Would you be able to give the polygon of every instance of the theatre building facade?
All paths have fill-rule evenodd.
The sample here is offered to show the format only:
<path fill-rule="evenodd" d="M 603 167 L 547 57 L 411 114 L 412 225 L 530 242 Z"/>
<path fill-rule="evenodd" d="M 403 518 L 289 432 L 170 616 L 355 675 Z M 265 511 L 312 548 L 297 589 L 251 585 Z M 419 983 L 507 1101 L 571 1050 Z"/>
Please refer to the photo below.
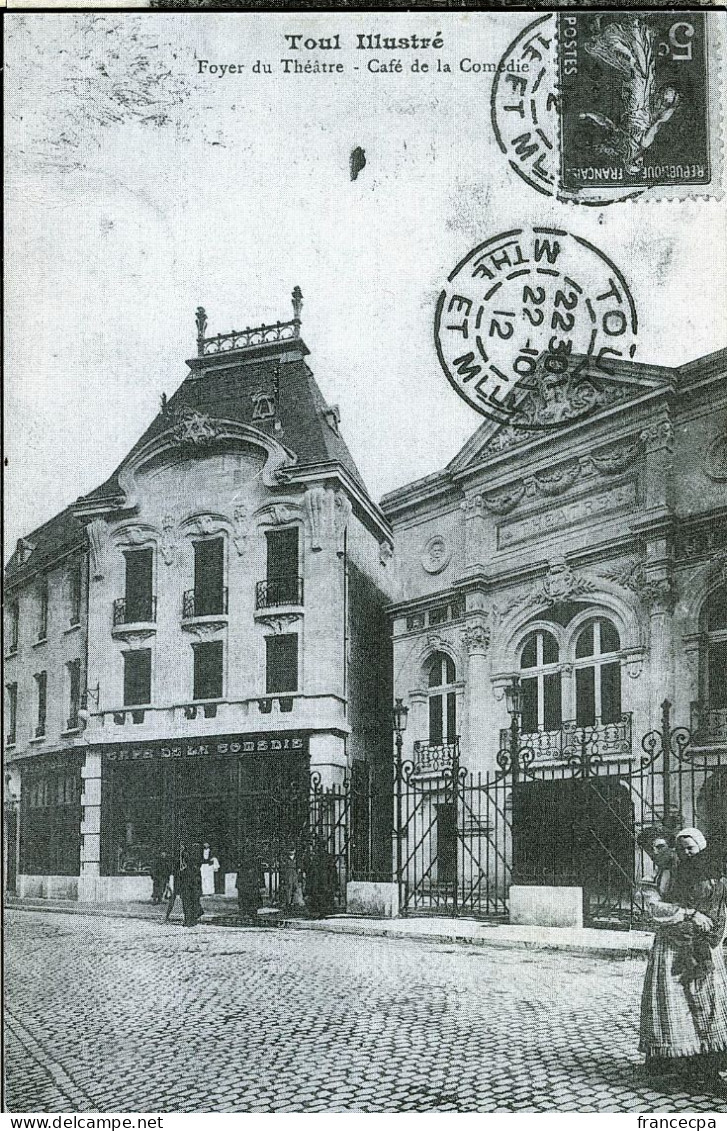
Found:
<path fill-rule="evenodd" d="M 301 294 L 296 288 L 290 321 L 209 337 L 205 312 L 197 310 L 197 352 L 183 382 L 109 480 L 19 544 L 6 572 L 6 784 L 14 823 L 6 837 L 7 882 L 22 895 L 58 895 L 85 900 L 144 897 L 150 893 L 149 866 L 159 849 L 174 851 L 181 840 L 211 843 L 230 891 L 241 849 L 252 844 L 271 870 L 315 832 L 324 833 L 333 852 L 342 851 L 346 813 L 340 808 L 353 782 L 390 776 L 390 646 L 385 606 L 394 598 L 390 525 L 369 496 L 339 430 L 339 410 L 326 404 L 304 357 L 309 353 L 300 335 Z M 390 851 L 390 821 L 382 835 Z"/>
<path fill-rule="evenodd" d="M 658 822 L 696 824 L 727 850 L 727 358 L 723 351 L 675 369 L 616 362 L 610 373 L 594 372 L 588 389 L 592 409 L 586 416 L 543 374 L 526 408 L 537 431 L 485 422 L 446 469 L 389 494 L 381 505 L 393 528 L 403 596 L 392 606 L 395 694 L 410 710 L 403 740 L 403 891 L 411 909 L 455 904 L 472 912 L 505 910 L 511 882 L 610 886 L 628 903 L 631 882 L 643 863 L 637 843 L 640 829 Z"/>

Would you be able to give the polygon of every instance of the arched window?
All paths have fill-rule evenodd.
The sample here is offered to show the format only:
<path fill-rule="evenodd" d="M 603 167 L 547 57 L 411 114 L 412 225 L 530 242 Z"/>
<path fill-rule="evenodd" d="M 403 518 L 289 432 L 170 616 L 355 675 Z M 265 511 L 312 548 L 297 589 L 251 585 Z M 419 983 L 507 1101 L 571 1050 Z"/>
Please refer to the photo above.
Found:
<path fill-rule="evenodd" d="M 727 708 L 727 588 L 721 587 L 712 592 L 708 597 L 705 608 L 705 619 L 707 650 L 707 660 L 705 670 L 706 685 L 704 698 L 709 709 Z"/>
<path fill-rule="evenodd" d="M 437 652 L 431 658 L 428 665 L 429 708 L 429 744 L 436 745 L 454 742 L 457 734 L 456 705 L 456 692 L 454 686 L 456 679 L 455 663 L 444 653 Z"/>
<path fill-rule="evenodd" d="M 621 669 L 620 660 L 614 656 L 620 649 L 620 640 L 617 628 L 608 620 L 599 617 L 583 628 L 576 639 L 575 658 L 576 722 L 578 726 L 593 726 L 597 720 L 605 724 L 618 722 L 622 718 L 621 697 Z"/>
<path fill-rule="evenodd" d="M 558 669 L 559 649 L 557 640 L 549 631 L 537 630 L 527 637 L 521 650 L 520 665 L 522 672 L 521 685 L 523 694 L 522 717 L 522 733 L 531 733 L 538 730 L 558 730 L 562 724 L 561 693 L 561 674 Z"/>

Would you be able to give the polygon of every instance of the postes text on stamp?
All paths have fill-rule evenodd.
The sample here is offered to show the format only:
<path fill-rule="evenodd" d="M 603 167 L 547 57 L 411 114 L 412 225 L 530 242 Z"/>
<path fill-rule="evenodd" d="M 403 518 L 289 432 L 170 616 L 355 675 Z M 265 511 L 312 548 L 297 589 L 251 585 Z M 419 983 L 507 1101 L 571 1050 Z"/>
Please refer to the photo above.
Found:
<path fill-rule="evenodd" d="M 441 366 L 458 394 L 486 417 L 518 427 L 543 430 L 561 425 L 564 418 L 582 417 L 603 403 L 606 382 L 615 360 L 633 358 L 636 350 L 637 314 L 626 280 L 613 262 L 590 242 L 560 229 L 533 227 L 502 232 L 475 247 L 452 271 L 438 299 L 435 318 L 435 342 Z"/>

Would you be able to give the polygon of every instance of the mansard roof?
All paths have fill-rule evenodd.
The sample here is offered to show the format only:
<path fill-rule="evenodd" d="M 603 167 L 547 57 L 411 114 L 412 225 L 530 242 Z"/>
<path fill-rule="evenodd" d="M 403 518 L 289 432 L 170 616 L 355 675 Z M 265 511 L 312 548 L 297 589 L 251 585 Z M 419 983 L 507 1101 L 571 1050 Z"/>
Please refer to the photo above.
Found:
<path fill-rule="evenodd" d="M 112 507 L 123 495 L 118 475 L 138 451 L 172 426 L 180 411 L 188 407 L 207 417 L 244 424 L 280 442 L 297 456 L 297 468 L 340 465 L 368 499 L 368 493 L 360 473 L 338 429 L 338 408 L 327 405 L 312 373 L 304 359 L 309 352 L 297 333 L 294 339 L 197 357 L 188 362 L 190 372 L 113 474 L 105 482 L 21 540 L 6 566 L 6 583 L 14 588 L 70 551 L 85 546 L 84 526 L 73 514 L 87 506 L 103 509 L 105 503 Z M 276 411 L 267 418 L 260 418 L 258 393 L 274 399 Z"/>
<path fill-rule="evenodd" d="M 248 425 L 283 444 L 298 457 L 298 468 L 333 462 L 340 464 L 366 493 L 361 475 L 338 429 L 338 411 L 327 405 L 311 371 L 301 356 L 307 350 L 299 338 L 298 349 L 286 356 L 277 351 L 254 357 L 217 356 L 215 364 L 209 364 L 209 359 L 189 361 L 192 371 L 109 479 L 99 487 L 78 500 L 78 504 L 112 502 L 122 494 L 118 476 L 125 464 L 151 440 L 169 429 L 180 410 L 189 407 L 213 419 L 222 419 Z M 256 393 L 274 394 L 277 383 L 277 415 L 261 419 L 256 418 Z M 280 421 L 281 429 L 276 429 L 276 419 Z"/>

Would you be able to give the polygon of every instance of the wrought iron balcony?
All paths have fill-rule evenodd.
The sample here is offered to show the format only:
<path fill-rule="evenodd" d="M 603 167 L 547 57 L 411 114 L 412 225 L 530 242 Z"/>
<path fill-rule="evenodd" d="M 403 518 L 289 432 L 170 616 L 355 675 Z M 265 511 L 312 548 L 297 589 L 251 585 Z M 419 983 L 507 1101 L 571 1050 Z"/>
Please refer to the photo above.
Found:
<path fill-rule="evenodd" d="M 727 706 L 719 707 L 711 707 L 707 704 L 696 701 L 691 703 L 691 713 L 690 724 L 693 742 L 698 745 L 727 745 Z"/>
<path fill-rule="evenodd" d="M 435 744 L 418 741 L 414 741 L 414 772 L 418 774 L 439 773 L 451 771 L 458 754 L 459 738 L 452 742 Z"/>
<path fill-rule="evenodd" d="M 303 577 L 285 576 L 269 578 L 256 584 L 256 609 L 267 609 L 287 605 L 303 606 Z"/>
<path fill-rule="evenodd" d="M 277 322 L 272 325 L 262 325 L 258 327 L 216 335 L 208 338 L 198 337 L 198 356 L 207 356 L 245 349 L 266 344 L 282 342 L 298 339 L 300 323 L 297 319 L 284 322 Z"/>
<path fill-rule="evenodd" d="M 579 726 L 575 720 L 564 721 L 560 729 L 520 733 L 520 749 L 531 752 L 535 760 L 572 760 L 583 756 L 616 757 L 630 757 L 632 752 L 632 714 L 624 713 L 618 721 L 605 723 L 598 716 L 592 725 Z M 500 730 L 500 749 L 510 753 L 511 733 L 509 727 Z"/>
<path fill-rule="evenodd" d="M 228 609 L 228 591 L 226 587 L 216 591 L 207 593 L 206 592 L 196 593 L 194 589 L 185 592 L 183 596 L 183 620 L 189 620 L 204 617 L 227 615 Z"/>
<path fill-rule="evenodd" d="M 139 599 L 131 601 L 124 598 L 113 601 L 113 626 L 141 623 L 156 623 L 156 610 L 157 600 L 155 596 L 151 596 L 146 599 Z"/>

